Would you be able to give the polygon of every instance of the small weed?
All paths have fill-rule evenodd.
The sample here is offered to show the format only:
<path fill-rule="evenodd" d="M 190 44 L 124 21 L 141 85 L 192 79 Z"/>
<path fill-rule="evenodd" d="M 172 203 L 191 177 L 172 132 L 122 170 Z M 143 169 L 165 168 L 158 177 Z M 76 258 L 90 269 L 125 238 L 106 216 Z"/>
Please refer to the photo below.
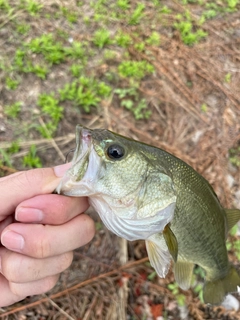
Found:
<path fill-rule="evenodd" d="M 121 32 L 120 32 L 116 35 L 115 39 L 116 43 L 120 46 L 126 48 L 124 47 L 128 47 L 131 44 L 132 40 L 131 36 L 128 34 Z"/>
<path fill-rule="evenodd" d="M 185 306 L 186 298 L 184 294 L 180 293 L 178 284 L 175 282 L 176 283 L 169 284 L 168 287 L 169 289 L 176 298 L 176 300 L 179 306 Z"/>
<path fill-rule="evenodd" d="M 238 167 L 240 167 L 240 147 L 236 148 L 233 148 L 229 150 L 229 159 L 232 164 Z"/>
<path fill-rule="evenodd" d="M 30 49 L 32 53 L 39 53 L 43 54 L 43 55 L 47 62 L 48 62 L 52 64 L 58 64 L 65 60 L 65 54 L 64 49 L 62 43 L 56 41 L 51 33 L 48 34 L 44 34 L 40 37 L 31 40 L 29 44 L 27 44 L 28 49 Z"/>
<path fill-rule="evenodd" d="M 47 122 L 45 127 L 41 126 L 37 128 L 43 137 L 47 138 L 51 138 L 55 131 L 56 131 L 58 123 L 62 119 L 63 115 L 63 107 L 59 106 L 59 102 L 54 96 L 54 94 L 41 94 L 38 99 L 37 104 L 41 109 L 43 113 L 43 115 L 47 116 L 51 119 Z"/>
<path fill-rule="evenodd" d="M 143 12 L 145 8 L 145 5 L 143 3 L 139 3 L 134 11 L 130 17 L 128 21 L 129 25 L 134 25 L 139 24 L 141 20 L 144 16 L 144 13 Z"/>
<path fill-rule="evenodd" d="M 60 121 L 63 116 L 63 107 L 59 106 L 59 102 L 54 96 L 54 94 L 41 94 L 38 99 L 37 104 L 45 115 L 49 115 L 52 120 L 57 123 Z"/>
<path fill-rule="evenodd" d="M 35 145 L 31 145 L 30 149 L 27 155 L 24 156 L 23 161 L 23 165 L 24 167 L 33 168 L 38 168 L 42 167 L 42 164 L 40 159 L 37 155 L 37 150 Z"/>
<path fill-rule="evenodd" d="M 201 106 L 201 111 L 205 113 L 208 111 L 208 107 L 206 103 L 203 103 Z"/>
<path fill-rule="evenodd" d="M 184 16 L 180 14 L 176 16 L 178 21 L 174 23 L 174 27 L 179 31 L 183 42 L 188 45 L 192 45 L 199 42 L 200 40 L 204 38 L 208 35 L 206 31 L 205 33 L 201 28 L 197 28 L 195 32 L 194 29 L 193 23 L 189 12 L 187 11 L 186 11 Z"/>
<path fill-rule="evenodd" d="M 19 152 L 20 148 L 19 143 L 18 141 L 13 141 L 11 145 L 7 150 L 7 151 L 9 154 L 13 154 Z"/>
<path fill-rule="evenodd" d="M 151 115 L 151 111 L 147 109 L 147 104 L 145 99 L 140 99 L 139 94 L 137 90 L 137 88 L 133 87 L 131 88 L 119 88 L 114 91 L 118 96 L 121 100 L 120 105 L 125 108 L 132 112 L 136 120 L 144 119 L 148 119 Z"/>
<path fill-rule="evenodd" d="M 18 24 L 16 27 L 16 31 L 22 35 L 26 35 L 29 31 L 30 30 L 30 26 L 27 24 Z"/>
<path fill-rule="evenodd" d="M 153 31 L 149 38 L 146 40 L 147 44 L 155 46 L 159 46 L 160 44 L 160 36 L 158 32 L 154 31 Z"/>
<path fill-rule="evenodd" d="M 11 78 L 12 77 L 7 77 L 5 81 L 6 87 L 11 90 L 15 90 L 18 86 L 19 85 L 19 81 Z"/>
<path fill-rule="evenodd" d="M 92 106 L 97 106 L 103 97 L 104 98 L 109 96 L 112 90 L 110 87 L 103 82 L 97 82 L 94 78 L 90 78 L 82 76 L 78 79 L 69 84 L 66 84 L 64 88 L 59 90 L 60 97 L 60 101 L 64 101 L 69 100 L 74 102 L 76 106 L 82 107 L 85 112 L 89 113 Z"/>
<path fill-rule="evenodd" d="M 143 42 L 138 42 L 140 43 L 136 43 L 134 46 L 134 48 L 140 52 L 144 51 L 145 47 L 145 43 Z"/>
<path fill-rule="evenodd" d="M 74 59 L 82 59 L 86 57 L 86 51 L 83 45 L 79 42 L 73 41 L 71 47 L 68 47 L 64 48 L 64 51 L 66 55 Z"/>
<path fill-rule="evenodd" d="M 82 73 L 84 68 L 83 65 L 79 64 L 72 64 L 70 68 L 70 70 L 73 76 L 74 77 L 78 78 Z"/>
<path fill-rule="evenodd" d="M 148 74 L 150 74 L 154 72 L 154 68 L 151 64 L 144 60 L 140 61 L 123 61 L 123 62 L 119 64 L 118 69 L 119 74 L 123 77 L 132 77 L 139 80 L 141 79 Z"/>
<path fill-rule="evenodd" d="M 232 74 L 231 73 L 227 73 L 224 78 L 224 80 L 226 83 L 230 83 L 232 78 Z"/>
<path fill-rule="evenodd" d="M 1 147 L 0 150 L 0 163 L 1 165 L 4 164 L 8 166 L 8 167 L 12 167 L 12 164 L 11 155 L 3 149 Z"/>
<path fill-rule="evenodd" d="M 107 60 L 114 60 L 116 57 L 116 52 L 112 50 L 105 50 L 104 53 L 104 58 Z"/>
<path fill-rule="evenodd" d="M 17 118 L 21 110 L 22 103 L 20 102 L 15 102 L 14 104 L 7 106 L 5 106 L 4 111 L 5 114 L 9 117 L 14 119 Z"/>
<path fill-rule="evenodd" d="M 63 14 L 63 16 L 65 16 L 68 21 L 68 22 L 72 23 L 76 23 L 78 18 L 77 13 L 68 9 L 67 7 L 62 7 L 61 10 Z"/>
<path fill-rule="evenodd" d="M 37 2 L 33 0 L 21 0 L 21 5 L 22 3 L 21 7 L 25 8 L 28 13 L 32 16 L 36 16 L 40 11 L 42 9 L 43 5 L 42 5 Z"/>
<path fill-rule="evenodd" d="M 160 10 L 161 13 L 165 14 L 169 14 L 173 11 L 170 9 L 169 9 L 165 4 Z"/>
<path fill-rule="evenodd" d="M 0 9 L 5 11 L 6 12 L 10 12 L 11 11 L 11 7 L 8 1 L 6 0 L 0 0 Z"/>
<path fill-rule="evenodd" d="M 120 9 L 125 10 L 129 9 L 130 7 L 129 0 L 118 0 L 117 3 L 117 5 Z"/>
<path fill-rule="evenodd" d="M 93 42 L 96 46 L 100 48 L 100 49 L 107 45 L 111 43 L 110 34 L 110 32 L 106 29 L 101 29 L 96 31 L 93 38 Z"/>
<path fill-rule="evenodd" d="M 35 65 L 30 66 L 28 71 L 33 73 L 37 75 L 36 76 L 43 80 L 45 79 L 48 73 L 49 72 L 47 67 L 46 66 L 42 66 L 37 64 Z"/>

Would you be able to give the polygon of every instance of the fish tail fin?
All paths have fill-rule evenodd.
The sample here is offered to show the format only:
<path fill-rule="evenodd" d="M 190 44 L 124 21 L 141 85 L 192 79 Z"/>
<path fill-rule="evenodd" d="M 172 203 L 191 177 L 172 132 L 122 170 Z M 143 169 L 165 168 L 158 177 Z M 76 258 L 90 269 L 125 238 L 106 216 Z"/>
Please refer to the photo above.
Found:
<path fill-rule="evenodd" d="M 214 281 L 206 281 L 206 282 L 203 289 L 203 298 L 205 303 L 209 303 L 215 305 L 221 304 L 227 294 L 233 292 L 237 292 L 238 290 L 238 285 L 240 288 L 240 277 L 237 271 L 234 266 L 230 266 L 228 274 L 223 278 L 222 279 L 218 279 Z"/>

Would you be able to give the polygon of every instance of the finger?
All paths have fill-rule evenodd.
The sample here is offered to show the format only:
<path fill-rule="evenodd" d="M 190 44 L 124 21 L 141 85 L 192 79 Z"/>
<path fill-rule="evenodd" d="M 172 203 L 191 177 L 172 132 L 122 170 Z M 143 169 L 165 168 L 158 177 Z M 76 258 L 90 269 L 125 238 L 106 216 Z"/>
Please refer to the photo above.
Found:
<path fill-rule="evenodd" d="M 10 250 L 22 253 L 29 256 L 37 258 L 44 258 L 61 254 L 67 252 L 84 245 L 92 239 L 94 235 L 95 229 L 93 220 L 85 214 L 83 214 L 74 218 L 68 222 L 62 225 L 56 226 L 37 224 L 32 224 L 14 223 L 8 226 L 3 232 L 1 237 L 1 241 L 4 246 Z"/>
<path fill-rule="evenodd" d="M 70 165 L 69 163 L 65 165 L 52 168 L 42 168 L 19 172 L 0 179 L 0 190 L 1 198 L 5 200 L 0 202 L 0 221 L 6 218 L 6 216 L 14 212 L 18 204 L 25 200 L 33 197 L 37 195 L 42 194 L 51 193 L 56 187 L 60 181 L 61 175 L 68 169 Z"/>
<path fill-rule="evenodd" d="M 29 257 L 25 255 L 8 250 L 4 248 L 0 248 L 1 266 L 1 272 L 5 277 L 8 281 L 16 283 L 23 283 L 30 282 L 38 280 L 61 273 L 68 268 L 71 264 L 73 257 L 73 251 L 69 252 L 53 257 L 42 259 L 37 259 Z"/>
<path fill-rule="evenodd" d="M 45 195 L 40 195 L 22 202 L 19 205 L 16 209 L 15 217 L 17 221 L 26 222 L 40 222 L 46 224 L 59 225 L 66 222 L 70 220 L 79 214 L 84 212 L 89 206 L 87 198 L 67 197 L 62 195 L 52 194 Z"/>
<path fill-rule="evenodd" d="M 0 295 L 0 306 L 2 307 L 7 306 L 23 299 L 28 296 L 33 295 L 41 294 L 46 292 L 52 289 L 56 284 L 58 280 L 59 276 L 60 275 L 56 275 L 39 280 L 34 281 L 22 284 L 12 282 L 8 282 L 4 277 L 5 276 L 0 275 L 0 282 L 1 292 L 5 293 Z"/>

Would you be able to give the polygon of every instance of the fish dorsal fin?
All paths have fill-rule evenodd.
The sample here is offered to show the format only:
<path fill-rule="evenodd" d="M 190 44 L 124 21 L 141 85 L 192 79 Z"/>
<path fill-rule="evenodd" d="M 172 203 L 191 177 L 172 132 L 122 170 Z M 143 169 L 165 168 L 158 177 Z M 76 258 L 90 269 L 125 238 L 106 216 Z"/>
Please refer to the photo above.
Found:
<path fill-rule="evenodd" d="M 176 238 L 174 234 L 171 229 L 169 224 L 167 224 L 164 229 L 163 232 L 163 236 L 168 248 L 169 252 L 171 255 L 175 263 L 177 261 L 178 251 L 178 243 Z"/>
<path fill-rule="evenodd" d="M 146 246 L 150 263 L 160 277 L 164 278 L 168 272 L 171 260 L 171 256 L 170 255 L 167 247 L 163 238 L 160 234 L 156 234 L 149 237 L 146 241 Z"/>
<path fill-rule="evenodd" d="M 181 289 L 186 290 L 191 286 L 191 283 L 194 265 L 195 264 L 183 261 L 179 261 L 173 265 L 173 270 L 175 278 L 175 279 Z"/>
<path fill-rule="evenodd" d="M 240 220 L 240 210 L 238 209 L 225 209 L 226 215 L 227 217 L 228 231 Z"/>

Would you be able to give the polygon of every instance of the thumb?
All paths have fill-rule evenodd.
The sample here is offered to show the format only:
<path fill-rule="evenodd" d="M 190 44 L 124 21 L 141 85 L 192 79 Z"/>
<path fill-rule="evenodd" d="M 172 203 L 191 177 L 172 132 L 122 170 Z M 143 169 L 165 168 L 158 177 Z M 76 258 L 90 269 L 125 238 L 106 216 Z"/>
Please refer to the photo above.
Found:
<path fill-rule="evenodd" d="M 2 201 L 0 203 L 0 222 L 8 216 L 8 215 L 13 213 L 18 204 L 25 200 L 33 197 L 37 195 L 52 193 L 57 186 L 65 172 L 69 168 L 71 164 L 67 163 L 53 168 L 46 168 L 34 169 L 26 171 L 22 171 L 8 176 L 0 179 L 0 193 Z"/>

